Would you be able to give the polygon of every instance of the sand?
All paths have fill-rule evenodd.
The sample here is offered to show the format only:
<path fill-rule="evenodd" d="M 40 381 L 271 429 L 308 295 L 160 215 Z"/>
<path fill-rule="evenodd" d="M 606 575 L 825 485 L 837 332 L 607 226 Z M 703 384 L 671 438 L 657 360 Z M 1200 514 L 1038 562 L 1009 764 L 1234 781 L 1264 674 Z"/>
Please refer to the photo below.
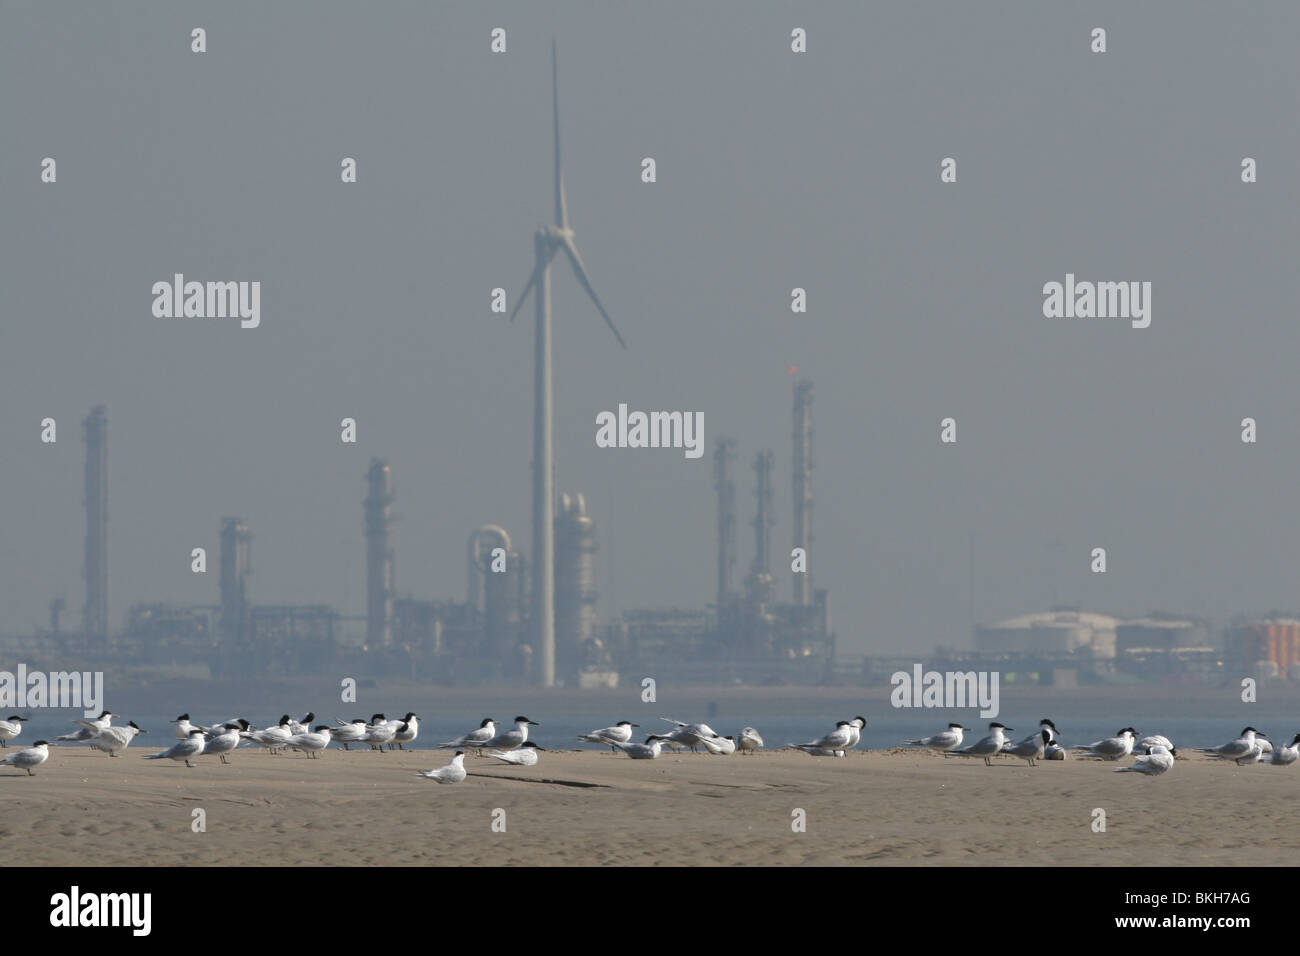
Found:
<path fill-rule="evenodd" d="M 84 748 L 57 747 L 34 777 L 0 767 L 1 838 L 21 841 L 29 865 L 800 865 L 1290 865 L 1296 860 L 1300 837 L 1288 824 L 1300 767 L 1246 766 L 1191 757 L 1158 778 L 1110 772 L 1118 765 L 1075 759 L 1029 767 L 1017 760 L 984 762 L 902 750 L 817 759 L 789 750 L 723 757 L 686 753 L 644 762 L 597 751 L 546 752 L 536 768 L 511 767 L 471 755 L 465 760 L 471 776 L 459 785 L 439 785 L 414 775 L 449 760 L 448 752 L 346 752 L 330 749 L 321 758 L 239 749 L 228 766 L 201 757 L 196 766 L 140 759 L 151 750 L 131 748 L 116 759 Z M 1106 810 L 1106 832 L 1092 831 L 1094 807 Z M 191 830 L 196 807 L 206 814 L 206 833 Z M 806 813 L 806 832 L 792 831 L 796 807 Z M 494 809 L 504 810 L 505 832 L 493 832 Z"/>

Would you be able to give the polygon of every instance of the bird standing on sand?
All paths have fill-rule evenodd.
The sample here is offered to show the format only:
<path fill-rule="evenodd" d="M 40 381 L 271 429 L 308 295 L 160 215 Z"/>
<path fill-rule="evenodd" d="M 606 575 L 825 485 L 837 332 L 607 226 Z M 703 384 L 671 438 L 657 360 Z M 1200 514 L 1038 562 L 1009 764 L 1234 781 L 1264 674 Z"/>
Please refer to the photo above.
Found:
<path fill-rule="evenodd" d="M 470 732 L 455 740 L 442 743 L 438 748 L 447 749 L 481 749 L 496 736 L 495 720 L 489 717 L 484 719 L 476 730 Z"/>
<path fill-rule="evenodd" d="M 187 767 L 193 767 L 189 760 L 202 754 L 205 748 L 204 731 L 195 726 L 186 739 L 179 741 L 169 749 L 156 754 L 145 755 L 143 759 L 162 759 L 183 760 Z"/>
<path fill-rule="evenodd" d="M 214 755 L 219 757 L 222 764 L 230 764 L 226 755 L 236 749 L 242 740 L 242 732 L 246 729 L 247 721 L 243 725 L 236 723 L 228 723 L 219 728 L 210 730 L 205 736 L 204 745 L 201 755 Z"/>
<path fill-rule="evenodd" d="M 528 727 L 541 725 L 523 716 L 516 716 L 514 728 L 494 736 L 483 747 L 501 750 L 512 750 L 521 746 L 528 738 Z"/>
<path fill-rule="evenodd" d="M 1073 748 L 1082 752 L 1080 756 L 1100 758 L 1106 760 L 1115 760 L 1132 755 L 1137 732 L 1133 727 L 1127 727 L 1120 730 L 1115 737 L 1103 739 L 1084 746 Z"/>
<path fill-rule="evenodd" d="M 327 748 L 332 739 L 330 728 L 323 724 L 317 726 L 314 731 L 293 735 L 286 744 L 287 748 L 306 753 L 308 757 L 316 758 L 320 752 Z"/>
<path fill-rule="evenodd" d="M 1051 735 L 1049 729 L 1043 728 L 1040 732 L 1032 737 L 1018 743 L 1008 749 L 1002 751 L 1008 755 L 1021 757 L 1026 760 L 1029 766 L 1035 766 L 1037 760 L 1042 758 L 1046 747 L 1050 741 Z"/>
<path fill-rule="evenodd" d="M 390 750 L 395 746 L 399 749 L 404 750 L 404 745 L 415 741 L 418 735 L 419 717 L 412 712 L 408 712 L 401 720 L 388 721 L 394 728 L 394 736 L 388 745 Z"/>
<path fill-rule="evenodd" d="M 390 742 L 396 735 L 396 729 L 391 725 L 383 714 L 374 714 L 367 728 L 363 740 L 373 749 L 383 752 L 384 745 Z"/>
<path fill-rule="evenodd" d="M 971 728 L 965 728 L 961 724 L 949 722 L 947 730 L 923 738 L 907 741 L 907 746 L 915 746 L 924 747 L 941 753 L 958 748 L 962 745 L 965 732 L 969 732 Z"/>
<path fill-rule="evenodd" d="M 8 741 L 17 737 L 21 732 L 21 724 L 26 719 L 16 715 L 12 715 L 7 719 L 0 722 L 0 747 L 7 747 Z"/>
<path fill-rule="evenodd" d="M 101 731 L 111 725 L 111 718 L 120 716 L 105 710 L 98 717 L 91 720 L 78 719 L 73 721 L 81 728 L 77 731 L 55 737 L 56 741 L 77 742 L 86 742 L 98 737 Z"/>
<path fill-rule="evenodd" d="M 89 747 L 108 753 L 110 757 L 117 757 L 117 751 L 128 747 L 135 736 L 146 732 L 131 720 L 126 727 L 108 727 L 101 731 L 98 737 L 88 742 Z"/>
<path fill-rule="evenodd" d="M 1199 751 L 1216 758 L 1235 761 L 1239 766 L 1248 763 L 1258 761 L 1262 753 L 1262 748 L 1257 738 L 1267 737 L 1252 727 L 1246 727 L 1239 738 L 1217 748 L 1203 749 Z"/>
<path fill-rule="evenodd" d="M 624 719 L 613 726 L 593 731 L 588 734 L 578 736 L 577 740 L 581 742 L 588 742 L 610 746 L 612 751 L 616 751 L 616 744 L 630 742 L 632 729 L 640 726 Z"/>
<path fill-rule="evenodd" d="M 42 764 L 47 760 L 49 755 L 48 742 L 44 740 L 37 740 L 32 747 L 9 754 L 0 760 L 0 765 L 14 766 L 25 770 L 29 776 L 34 776 L 33 768 Z"/>
<path fill-rule="evenodd" d="M 848 748 L 853 737 L 853 728 L 849 721 L 838 721 L 835 729 L 818 740 L 808 742 L 801 744 L 789 744 L 791 748 L 802 750 L 810 753 L 814 750 L 831 751 L 831 752 L 844 750 Z"/>
<path fill-rule="evenodd" d="M 755 728 L 751 727 L 746 727 L 742 729 L 740 740 L 738 742 L 738 748 L 742 753 L 749 754 L 764 746 L 764 741 Z"/>
<path fill-rule="evenodd" d="M 990 733 L 979 741 L 965 748 L 952 750 L 945 752 L 945 756 L 967 756 L 982 757 L 987 766 L 991 766 L 991 758 L 1001 752 L 1006 742 L 1005 732 L 1014 730 L 997 722 L 989 724 Z"/>
<path fill-rule="evenodd" d="M 366 722 L 364 718 L 357 718 L 348 723 L 344 723 L 341 719 L 336 718 L 336 722 L 341 725 L 330 729 L 333 740 L 343 746 L 345 750 L 349 750 L 349 743 L 362 742 L 366 731 Z"/>

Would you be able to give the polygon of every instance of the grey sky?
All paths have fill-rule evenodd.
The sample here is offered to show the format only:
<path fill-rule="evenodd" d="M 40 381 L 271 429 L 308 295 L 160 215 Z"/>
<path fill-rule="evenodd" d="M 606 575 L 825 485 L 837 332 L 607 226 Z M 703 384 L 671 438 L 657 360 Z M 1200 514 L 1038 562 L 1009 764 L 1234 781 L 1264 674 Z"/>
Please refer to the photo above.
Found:
<path fill-rule="evenodd" d="M 551 217 L 550 39 L 557 36 L 568 209 L 595 286 L 630 344 L 621 351 L 564 266 L 554 271 L 557 490 L 587 493 L 607 558 L 612 504 L 618 605 L 702 607 L 714 594 L 714 506 L 709 455 L 595 448 L 595 413 L 618 407 L 703 411 L 707 448 L 720 433 L 739 439 L 740 574 L 752 556 L 752 455 L 764 446 L 776 451 L 775 557 L 789 598 L 791 365 L 815 381 L 815 584 L 828 587 L 843 651 L 968 644 L 968 543 L 975 536 L 975 615 L 984 622 L 1061 601 L 1128 614 L 1164 607 L 1217 617 L 1293 605 L 1300 556 L 1297 285 L 1297 5 L 1288 3 L 1202 5 L 893 3 L 141 4 L 53 6 L 8 0 L 0 8 L 0 246 L 5 295 L 0 333 L 0 631 L 30 631 L 62 595 L 74 627 L 83 601 L 80 419 L 100 401 L 110 413 L 110 621 L 140 599 L 216 603 L 217 575 L 189 572 L 190 548 L 216 549 L 220 517 L 242 515 L 253 531 L 253 601 L 332 604 L 363 613 L 361 498 L 368 459 L 387 456 L 394 467 L 398 593 L 464 599 L 464 540 L 479 523 L 500 522 L 528 550 L 533 327 L 488 313 L 490 288 L 505 286 L 512 306 L 532 266 L 532 230 Z M 1041 286 L 1070 272 L 1082 279 L 1152 281 L 1153 325 L 1143 332 L 1116 320 L 1044 319 Z M 176 272 L 198 280 L 262 280 L 262 324 L 152 318 L 150 286 Z M 958 446 L 940 447 L 939 420 L 957 417 Z M 1088 573 L 1091 547 L 1108 548 L 1109 573 Z M 1091 27 L 1107 27 L 1109 53 L 1088 53 Z M 357 157 L 360 183 L 339 183 L 341 157 Z M 1260 183 L 1239 183 L 1241 157 L 1258 159 Z M 358 419 L 359 445 L 340 444 L 339 420 Z M 58 445 L 38 443 L 42 417 L 58 419 Z M 1239 421 L 1258 418 L 1260 444 L 1241 444 Z M 808 288 L 809 314 L 790 313 L 792 287 Z M 938 162 L 955 156 L 959 182 L 940 185 Z M 191 27 L 206 27 L 209 53 L 189 52 Z M 58 184 L 38 182 L 43 156 L 58 160 Z M 493 26 L 508 30 L 508 53 L 488 53 Z M 793 26 L 808 29 L 809 53 L 789 52 Z M 643 156 L 658 160 L 658 184 L 639 181 Z"/>

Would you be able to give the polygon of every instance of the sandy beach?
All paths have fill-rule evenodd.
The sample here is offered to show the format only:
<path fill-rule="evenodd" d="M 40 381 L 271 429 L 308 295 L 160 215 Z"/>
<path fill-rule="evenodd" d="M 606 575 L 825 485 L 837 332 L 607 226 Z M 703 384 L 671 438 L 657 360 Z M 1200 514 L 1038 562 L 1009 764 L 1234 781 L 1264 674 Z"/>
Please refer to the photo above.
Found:
<path fill-rule="evenodd" d="M 536 767 L 520 768 L 469 755 L 467 781 L 443 787 L 414 775 L 448 761 L 449 752 L 342 752 L 332 748 L 319 758 L 240 749 L 228 766 L 201 757 L 195 767 L 140 758 L 152 750 L 132 748 L 118 758 L 76 747 L 58 747 L 34 776 L 0 767 L 0 797 L 6 806 L 0 837 L 22 841 L 28 865 L 858 865 L 962 865 L 1253 866 L 1294 864 L 1300 839 L 1287 825 L 1300 767 L 1238 766 L 1193 756 L 1160 777 L 1112 773 L 1117 765 L 1074 759 L 1029 767 L 1019 760 L 974 761 L 913 751 L 855 753 L 843 759 L 815 758 L 790 750 L 724 757 L 685 753 L 643 762 L 597 751 L 546 752 Z M 1092 831 L 1094 807 L 1106 811 L 1106 833 Z M 792 832 L 795 808 L 806 812 L 806 832 Z M 206 814 L 206 832 L 192 832 L 195 808 Z M 494 809 L 504 810 L 505 832 L 493 832 Z"/>

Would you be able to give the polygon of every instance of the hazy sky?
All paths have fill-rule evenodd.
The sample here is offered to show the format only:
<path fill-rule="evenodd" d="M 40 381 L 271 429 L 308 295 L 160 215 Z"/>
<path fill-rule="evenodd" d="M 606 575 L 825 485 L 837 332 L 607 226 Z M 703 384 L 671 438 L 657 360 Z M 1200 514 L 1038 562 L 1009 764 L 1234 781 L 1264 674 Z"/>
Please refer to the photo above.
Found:
<path fill-rule="evenodd" d="M 779 595 L 790 598 L 792 365 L 815 382 L 815 585 L 828 588 L 843 652 L 970 644 L 969 546 L 974 540 L 974 616 L 986 622 L 1059 602 L 1127 614 L 1162 608 L 1215 617 L 1298 605 L 1300 463 L 1297 188 L 1300 7 L 1293 3 L 921 3 L 132 3 L 61 5 L 0 2 L 0 516 L 0 632 L 30 631 L 62 595 L 74 628 L 84 599 L 81 418 L 101 402 L 110 416 L 110 619 L 115 629 L 134 601 L 216 602 L 219 518 L 241 515 L 254 533 L 252 596 L 257 603 L 330 603 L 363 614 L 362 478 L 372 455 L 390 459 L 397 491 L 396 576 L 401 596 L 464 599 L 466 537 L 479 523 L 500 522 L 529 550 L 533 329 L 489 313 L 490 289 L 505 286 L 512 306 L 532 267 L 532 230 L 551 218 L 550 41 L 557 37 L 568 209 L 589 273 L 630 347 L 621 351 L 563 263 L 554 271 L 557 491 L 585 491 L 601 535 L 599 584 L 608 596 L 611 529 L 617 607 L 702 606 L 713 598 L 715 541 L 710 455 L 595 447 L 595 414 L 618 408 L 703 411 L 707 448 L 722 433 L 738 439 L 738 579 L 752 558 L 753 454 L 775 450 Z M 193 280 L 261 280 L 262 324 L 152 317 L 150 287 L 180 271 Z M 1070 272 L 1082 279 L 1152 281 L 1152 323 L 1043 317 L 1042 285 Z M 190 573 L 192 547 L 209 548 L 209 574 Z M 942 417 L 958 420 L 957 446 L 939 444 Z M 342 157 L 359 160 L 359 184 L 340 183 Z M 341 418 L 358 419 L 358 445 L 339 442 Z M 1109 572 L 1089 573 L 1089 551 L 1107 547 Z M 1088 52 L 1092 27 L 1108 29 L 1108 53 Z M 1259 420 L 1259 444 L 1239 441 L 1244 416 Z M 58 444 L 39 443 L 43 417 L 58 419 Z M 489 30 L 506 28 L 508 53 L 489 53 Z M 1259 183 L 1240 183 L 1242 157 L 1258 160 Z M 207 28 L 208 53 L 189 52 L 192 27 Z M 939 161 L 957 159 L 958 183 L 939 183 Z M 44 156 L 57 159 L 58 184 L 39 182 Z M 808 314 L 790 312 L 794 286 L 808 289 Z M 790 53 L 794 26 L 808 30 L 808 53 Z M 644 156 L 657 159 L 658 183 L 639 181 Z"/>

